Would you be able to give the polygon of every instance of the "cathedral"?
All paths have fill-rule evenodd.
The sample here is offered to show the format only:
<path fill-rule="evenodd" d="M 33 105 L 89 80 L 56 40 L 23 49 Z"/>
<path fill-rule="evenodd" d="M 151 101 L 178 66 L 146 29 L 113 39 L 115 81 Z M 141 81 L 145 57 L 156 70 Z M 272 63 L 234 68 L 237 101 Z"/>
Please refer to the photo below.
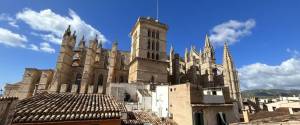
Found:
<path fill-rule="evenodd" d="M 204 41 L 204 46 L 202 50 L 198 50 L 192 46 L 190 50 L 186 49 L 183 57 L 176 53 L 173 47 L 167 53 L 167 36 L 168 26 L 152 18 L 146 17 L 139 17 L 137 21 L 131 30 L 131 47 L 130 51 L 122 51 L 118 49 L 118 43 L 114 42 L 111 48 L 103 48 L 102 43 L 96 36 L 92 39 L 85 39 L 84 36 L 78 38 L 75 31 L 71 31 L 71 25 L 66 29 L 63 35 L 62 42 L 55 69 L 48 69 L 26 68 L 23 76 L 23 80 L 14 84 L 6 84 L 5 89 L 4 96 L 11 96 L 16 97 L 20 100 L 44 93 L 56 93 L 83 94 L 97 94 L 110 95 L 114 89 L 110 87 L 125 84 L 136 86 L 145 85 L 151 86 L 143 89 L 148 89 L 149 93 L 158 86 L 164 85 L 171 88 L 169 91 L 175 91 L 176 86 L 188 83 L 189 86 L 197 88 L 201 90 L 200 94 L 205 101 L 204 95 L 218 95 L 219 89 L 222 96 L 224 96 L 222 104 L 232 103 L 236 103 L 240 109 L 242 109 L 240 88 L 239 83 L 238 74 L 233 62 L 229 49 L 226 43 L 224 45 L 223 60 L 223 64 L 216 64 L 215 51 L 209 38 L 206 34 Z M 193 93 L 193 88 L 189 93 Z M 170 113 L 176 118 L 175 114 Z M 193 101 L 191 95 L 191 104 Z"/>

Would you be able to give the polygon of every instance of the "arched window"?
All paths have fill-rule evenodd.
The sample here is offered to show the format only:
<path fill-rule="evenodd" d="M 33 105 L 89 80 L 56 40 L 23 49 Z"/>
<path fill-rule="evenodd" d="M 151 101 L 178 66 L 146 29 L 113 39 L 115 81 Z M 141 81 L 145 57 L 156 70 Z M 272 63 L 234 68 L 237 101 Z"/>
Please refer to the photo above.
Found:
<path fill-rule="evenodd" d="M 153 39 L 152 44 L 152 50 L 155 50 L 155 41 Z"/>
<path fill-rule="evenodd" d="M 156 34 L 156 38 L 159 39 L 159 31 L 157 31 Z"/>
<path fill-rule="evenodd" d="M 148 46 L 147 47 L 149 51 L 151 47 L 151 43 L 149 38 L 148 40 Z"/>
<path fill-rule="evenodd" d="M 152 59 L 155 59 L 155 56 L 153 52 L 152 55 Z"/>
<path fill-rule="evenodd" d="M 156 60 L 159 60 L 159 54 L 156 54 Z"/>
<path fill-rule="evenodd" d="M 151 76 L 150 83 L 154 83 L 155 81 L 155 80 L 154 76 Z"/>
<path fill-rule="evenodd" d="M 151 37 L 151 32 L 149 28 L 148 31 L 148 37 Z"/>
<path fill-rule="evenodd" d="M 152 31 L 152 38 L 155 38 L 155 31 Z"/>
<path fill-rule="evenodd" d="M 156 44 L 156 51 L 159 51 L 159 41 L 157 41 Z"/>
<path fill-rule="evenodd" d="M 120 83 L 122 83 L 124 82 L 124 77 L 122 76 L 120 76 L 120 81 L 119 79 Z"/>
<path fill-rule="evenodd" d="M 204 125 L 204 121 L 203 114 L 202 112 L 194 112 L 193 115 L 193 121 L 194 125 Z"/>
<path fill-rule="evenodd" d="M 150 58 L 150 54 L 151 53 L 147 52 L 147 58 Z"/>

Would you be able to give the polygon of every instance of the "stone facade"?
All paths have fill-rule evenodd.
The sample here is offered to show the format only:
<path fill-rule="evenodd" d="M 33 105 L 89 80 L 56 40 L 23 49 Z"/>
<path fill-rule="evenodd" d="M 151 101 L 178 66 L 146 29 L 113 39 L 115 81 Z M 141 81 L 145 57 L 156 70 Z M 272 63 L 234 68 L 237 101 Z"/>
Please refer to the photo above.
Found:
<path fill-rule="evenodd" d="M 170 100 L 179 105 L 178 110 L 183 109 L 183 111 L 170 110 L 175 116 L 176 112 L 181 113 L 178 117 L 184 114 L 191 116 L 194 110 L 198 110 L 199 106 L 191 104 L 202 104 L 208 102 L 217 100 L 221 104 L 232 104 L 230 105 L 223 105 L 220 109 L 225 112 L 235 109 L 233 105 L 237 104 L 240 110 L 243 107 L 241 101 L 240 89 L 237 71 L 235 67 L 227 45 L 224 46 L 223 64 L 216 64 L 216 61 L 214 49 L 207 35 L 205 38 L 203 50 L 198 50 L 192 46 L 190 50 L 186 49 L 184 57 L 180 57 L 172 46 L 168 57 L 166 53 L 167 34 L 168 26 L 156 20 L 149 18 L 139 17 L 131 31 L 131 52 L 118 50 L 118 43 L 114 42 L 111 49 L 103 48 L 102 42 L 98 40 L 97 36 L 87 43 L 84 37 L 77 41 L 76 31 L 72 33 L 70 25 L 63 35 L 60 52 L 57 61 L 55 69 L 43 70 L 32 68 L 26 68 L 21 82 L 14 84 L 6 84 L 4 96 L 16 96 L 22 99 L 32 96 L 36 93 L 42 93 L 46 92 L 51 93 L 92 93 L 113 94 L 120 95 L 115 98 L 124 99 L 120 97 L 126 89 L 138 90 L 138 86 L 151 86 L 146 88 L 151 90 L 155 85 L 182 86 L 177 88 L 181 93 L 177 95 L 170 94 Z M 204 94 L 217 94 L 222 93 L 222 99 L 217 98 Z M 192 122 L 191 117 L 179 122 L 188 123 Z M 183 86 L 187 84 L 192 87 L 187 90 Z M 204 111 L 214 107 L 204 108 L 200 106 L 200 109 Z M 141 87 L 142 90 L 147 87 Z M 130 86 L 136 87 L 133 89 Z M 134 101 L 134 95 L 132 99 Z"/>

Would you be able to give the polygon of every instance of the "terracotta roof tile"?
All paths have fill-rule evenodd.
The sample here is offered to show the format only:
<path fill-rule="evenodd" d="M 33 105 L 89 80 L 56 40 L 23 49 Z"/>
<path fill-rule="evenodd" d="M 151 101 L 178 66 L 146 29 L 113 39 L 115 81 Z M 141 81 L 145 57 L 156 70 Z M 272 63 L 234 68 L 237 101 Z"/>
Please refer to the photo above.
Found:
<path fill-rule="evenodd" d="M 18 97 L 6 96 L 0 96 L 0 101 L 14 100 L 18 99 Z"/>
<path fill-rule="evenodd" d="M 177 125 L 173 120 L 169 119 L 163 120 L 157 116 L 148 112 L 140 111 L 136 111 L 132 112 L 128 112 L 128 118 L 127 120 L 123 120 L 122 123 L 124 125 L 143 125 L 145 123 L 149 123 L 153 125 Z"/>
<path fill-rule="evenodd" d="M 13 120 L 13 123 L 21 123 L 42 122 L 65 121 L 88 120 L 93 120 L 98 119 L 96 120 L 107 119 L 119 119 L 121 115 L 121 111 L 126 111 L 125 106 L 119 103 L 117 103 L 115 99 L 109 96 L 100 94 L 63 94 L 40 94 L 23 100 L 19 102 L 16 108 Z"/>

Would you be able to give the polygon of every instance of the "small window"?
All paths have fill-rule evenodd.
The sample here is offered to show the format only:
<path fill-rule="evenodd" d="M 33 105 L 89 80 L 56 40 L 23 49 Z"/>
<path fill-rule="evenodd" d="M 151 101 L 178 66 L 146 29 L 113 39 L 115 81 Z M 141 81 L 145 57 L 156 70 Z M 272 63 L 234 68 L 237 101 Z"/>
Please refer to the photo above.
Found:
<path fill-rule="evenodd" d="M 207 95 L 211 95 L 211 91 L 207 91 Z"/>
<path fill-rule="evenodd" d="M 152 59 L 155 59 L 155 56 L 153 52 L 152 55 Z"/>
<path fill-rule="evenodd" d="M 156 34 L 156 38 L 159 39 L 159 31 L 157 31 Z"/>
<path fill-rule="evenodd" d="M 212 91 L 213 96 L 214 95 L 217 95 L 217 92 L 216 91 Z"/>
<path fill-rule="evenodd" d="M 150 54 L 151 53 L 147 52 L 147 58 L 150 58 Z"/>
<path fill-rule="evenodd" d="M 156 54 L 156 60 L 159 60 L 159 54 Z"/>
<path fill-rule="evenodd" d="M 152 44 L 152 50 L 155 50 L 155 43 L 153 39 Z"/>
<path fill-rule="evenodd" d="M 159 41 L 157 41 L 156 44 L 156 51 L 159 51 Z"/>
<path fill-rule="evenodd" d="M 170 88 L 171 93 L 172 92 L 172 88 Z"/>

